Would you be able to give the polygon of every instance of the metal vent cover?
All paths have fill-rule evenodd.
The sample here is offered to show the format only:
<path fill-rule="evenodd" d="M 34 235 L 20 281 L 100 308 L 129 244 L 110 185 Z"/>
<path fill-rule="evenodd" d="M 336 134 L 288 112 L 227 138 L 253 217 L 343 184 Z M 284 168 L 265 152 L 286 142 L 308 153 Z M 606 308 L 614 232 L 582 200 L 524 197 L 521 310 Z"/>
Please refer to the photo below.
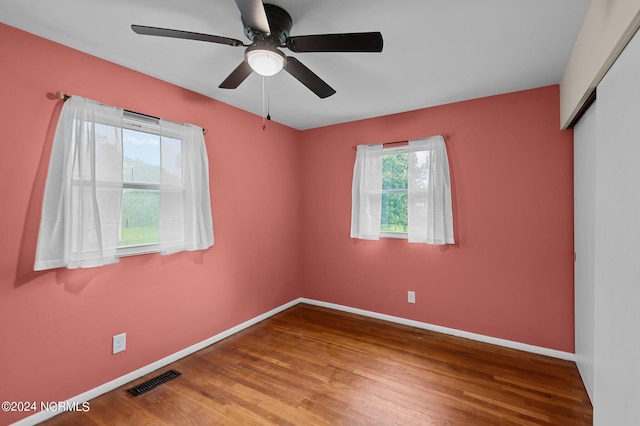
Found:
<path fill-rule="evenodd" d="M 181 375 L 181 373 L 175 370 L 170 370 L 149 380 L 126 390 L 134 396 L 138 396 L 156 387 Z"/>

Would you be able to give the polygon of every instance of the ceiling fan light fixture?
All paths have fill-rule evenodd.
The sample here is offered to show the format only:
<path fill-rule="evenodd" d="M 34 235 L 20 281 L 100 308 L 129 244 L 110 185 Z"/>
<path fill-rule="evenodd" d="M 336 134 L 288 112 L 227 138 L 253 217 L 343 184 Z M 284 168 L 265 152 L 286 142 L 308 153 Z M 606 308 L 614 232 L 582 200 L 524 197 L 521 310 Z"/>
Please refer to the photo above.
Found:
<path fill-rule="evenodd" d="M 286 57 L 283 53 L 276 49 L 254 48 L 256 49 L 247 49 L 246 54 L 246 60 L 255 72 L 263 76 L 273 76 L 282 70 L 286 62 Z"/>

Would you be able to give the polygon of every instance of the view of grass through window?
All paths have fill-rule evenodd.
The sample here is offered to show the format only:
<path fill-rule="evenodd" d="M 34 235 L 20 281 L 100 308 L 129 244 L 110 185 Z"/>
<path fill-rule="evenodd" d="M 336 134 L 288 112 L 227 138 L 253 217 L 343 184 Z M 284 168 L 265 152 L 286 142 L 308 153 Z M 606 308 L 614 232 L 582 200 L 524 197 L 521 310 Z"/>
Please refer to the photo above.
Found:
<path fill-rule="evenodd" d="M 159 209 L 159 190 L 123 189 L 121 211 L 121 222 L 118 246 L 123 247 L 158 243 Z"/>
<path fill-rule="evenodd" d="M 381 226 L 381 232 L 389 232 L 406 233 L 408 229 L 407 204 L 408 196 L 407 192 L 408 178 L 408 153 L 395 153 L 383 155 L 382 184 L 382 203 Z"/>
<path fill-rule="evenodd" d="M 145 245 L 158 243 L 159 216 L 160 204 L 161 163 L 160 136 L 152 134 L 123 128 L 123 189 L 121 203 L 120 229 L 118 246 L 123 247 Z"/>

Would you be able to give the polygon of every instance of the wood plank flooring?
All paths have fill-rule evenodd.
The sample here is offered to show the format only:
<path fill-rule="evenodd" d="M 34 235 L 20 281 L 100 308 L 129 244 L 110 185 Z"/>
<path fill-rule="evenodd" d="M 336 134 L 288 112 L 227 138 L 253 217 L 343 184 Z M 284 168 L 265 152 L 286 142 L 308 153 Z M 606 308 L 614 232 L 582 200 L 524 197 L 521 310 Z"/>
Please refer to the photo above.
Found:
<path fill-rule="evenodd" d="M 592 409 L 574 363 L 490 345 L 309 305 L 300 304 L 211 346 L 122 387 L 91 400 L 88 413 L 67 412 L 47 421 L 45 425 L 246 425 L 592 425 Z M 132 396 L 125 390 L 170 369 L 179 370 L 183 375 L 137 397 Z"/>

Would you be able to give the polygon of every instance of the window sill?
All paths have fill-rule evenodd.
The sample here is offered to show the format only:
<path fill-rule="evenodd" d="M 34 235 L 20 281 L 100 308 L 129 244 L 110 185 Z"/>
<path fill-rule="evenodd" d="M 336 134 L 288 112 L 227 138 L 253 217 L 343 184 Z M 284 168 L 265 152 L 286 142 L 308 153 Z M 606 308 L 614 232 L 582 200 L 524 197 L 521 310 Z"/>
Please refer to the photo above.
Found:
<path fill-rule="evenodd" d="M 119 257 L 125 257 L 137 255 L 156 253 L 160 251 L 158 244 L 149 244 L 147 245 L 133 246 L 118 248 L 116 254 Z"/>
<path fill-rule="evenodd" d="M 381 232 L 380 235 L 381 238 L 396 239 L 402 239 L 407 240 L 408 238 L 408 233 L 396 232 Z"/>

